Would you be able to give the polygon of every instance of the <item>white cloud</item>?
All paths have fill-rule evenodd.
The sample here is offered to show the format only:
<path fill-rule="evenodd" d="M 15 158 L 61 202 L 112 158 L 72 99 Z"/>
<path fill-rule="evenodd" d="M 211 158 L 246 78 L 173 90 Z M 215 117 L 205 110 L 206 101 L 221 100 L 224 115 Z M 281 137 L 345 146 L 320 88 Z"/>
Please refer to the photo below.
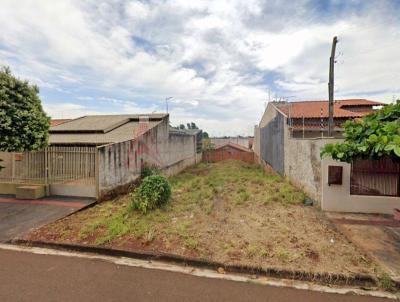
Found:
<path fill-rule="evenodd" d="M 318 11 L 312 0 L 291 2 L 290 6 L 280 1 L 260 0 L 241 1 L 237 0 L 200 1 L 170 0 L 154 2 L 119 0 L 106 1 L 88 0 L 40 0 L 2 0 L 0 15 L 0 63 L 9 65 L 18 76 L 27 78 L 53 93 L 42 94 L 46 109 L 54 116 L 88 114 L 92 112 L 147 112 L 164 110 L 165 96 L 171 96 L 171 120 L 184 123 L 193 121 L 215 134 L 247 134 L 259 120 L 270 88 L 272 94 L 295 95 L 297 99 L 327 98 L 328 59 L 333 35 L 339 35 L 338 52 L 343 52 L 336 66 L 336 95 L 346 97 L 369 97 L 391 101 L 393 93 L 400 95 L 398 84 L 400 65 L 398 58 L 400 27 L 397 20 L 398 9 L 389 2 L 360 2 L 360 8 L 350 8 L 358 2 L 332 3 L 332 7 L 349 6 L 348 11 Z M 60 104 L 60 98 L 69 100 Z"/>
<path fill-rule="evenodd" d="M 139 1 L 134 1 L 126 3 L 126 12 L 128 16 L 133 18 L 135 20 L 141 20 L 146 18 L 149 14 L 149 9 L 147 5 Z"/>
<path fill-rule="evenodd" d="M 97 114 L 103 114 L 99 111 L 93 110 L 91 110 L 85 106 L 71 103 L 67 103 L 49 104 L 44 103 L 44 109 L 47 114 L 53 118 L 75 118 L 86 115 Z"/>
<path fill-rule="evenodd" d="M 85 101 L 90 101 L 94 99 L 93 97 L 89 96 L 78 96 L 77 99 Z"/>

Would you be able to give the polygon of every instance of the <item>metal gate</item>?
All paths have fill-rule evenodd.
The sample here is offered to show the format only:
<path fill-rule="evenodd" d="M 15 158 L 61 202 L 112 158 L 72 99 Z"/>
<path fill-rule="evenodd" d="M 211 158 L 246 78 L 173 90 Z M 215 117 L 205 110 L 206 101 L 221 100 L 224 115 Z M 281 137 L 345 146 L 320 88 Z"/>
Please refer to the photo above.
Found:
<path fill-rule="evenodd" d="M 0 164 L 5 168 L 0 171 L 0 182 L 23 184 L 39 184 L 48 185 L 50 195 L 78 196 L 87 197 L 96 197 L 96 147 L 82 146 L 50 146 L 41 151 L 17 153 L 13 152 L 0 152 L 0 157 L 3 161 Z"/>

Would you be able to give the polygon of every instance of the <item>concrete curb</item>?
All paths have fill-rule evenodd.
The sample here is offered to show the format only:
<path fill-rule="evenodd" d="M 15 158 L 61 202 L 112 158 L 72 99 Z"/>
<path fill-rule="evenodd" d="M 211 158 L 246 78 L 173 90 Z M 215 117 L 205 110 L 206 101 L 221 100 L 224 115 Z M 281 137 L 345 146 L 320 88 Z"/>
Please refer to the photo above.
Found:
<path fill-rule="evenodd" d="M 266 268 L 241 265 L 227 264 L 184 257 L 166 253 L 152 253 L 145 251 L 127 251 L 94 246 L 71 244 L 37 241 L 33 241 L 21 239 L 16 239 L 9 242 L 13 244 L 41 248 L 49 248 L 62 251 L 72 251 L 76 252 L 97 254 L 106 256 L 123 257 L 151 261 L 161 261 L 169 263 L 178 264 L 204 269 L 217 270 L 222 267 L 226 273 L 237 273 L 262 276 L 276 278 L 293 280 L 314 282 L 322 284 L 354 286 L 363 287 L 377 287 L 379 281 L 373 276 L 369 275 L 359 274 L 352 276 L 348 276 L 341 274 L 316 273 L 294 270 L 293 271 L 274 268 Z"/>

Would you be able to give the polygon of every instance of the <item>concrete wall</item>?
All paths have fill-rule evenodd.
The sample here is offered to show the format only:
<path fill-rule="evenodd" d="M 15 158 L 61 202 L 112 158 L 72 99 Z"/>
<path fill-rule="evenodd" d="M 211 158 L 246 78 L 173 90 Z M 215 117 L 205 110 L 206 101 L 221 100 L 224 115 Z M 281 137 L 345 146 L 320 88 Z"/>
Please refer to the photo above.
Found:
<path fill-rule="evenodd" d="M 157 125 L 146 132 L 137 138 L 129 141 L 102 146 L 98 148 L 97 157 L 98 166 L 97 177 L 97 195 L 99 200 L 106 199 L 114 195 L 128 191 L 133 184 L 139 179 L 142 167 L 146 165 L 159 167 L 167 175 L 172 175 L 177 173 L 186 167 L 197 162 L 198 157 L 196 153 L 196 138 L 194 135 L 169 133 L 168 119 L 165 119 Z"/>
<path fill-rule="evenodd" d="M 260 151 L 261 153 L 260 146 L 260 128 L 257 124 L 254 128 L 254 138 L 252 150 L 254 151 L 255 158 L 255 162 L 260 164 Z"/>
<path fill-rule="evenodd" d="M 244 147 L 249 148 L 249 138 L 245 137 L 237 137 L 221 138 L 217 138 L 211 137 L 210 140 L 211 143 L 215 145 L 215 147 L 218 147 L 226 144 L 230 142 L 233 143 L 240 145 Z"/>
<path fill-rule="evenodd" d="M 0 194 L 6 194 L 15 195 L 16 193 L 16 187 L 19 185 L 15 183 L 5 182 L 0 182 Z"/>
<path fill-rule="evenodd" d="M 180 161 L 194 157 L 196 153 L 196 149 L 197 145 L 196 136 L 194 135 L 171 133 L 169 136 L 169 144 L 168 151 L 165 155 L 165 162 L 163 166 L 169 166 Z"/>
<path fill-rule="evenodd" d="M 277 172 L 282 175 L 284 175 L 284 164 L 285 160 L 284 145 L 284 135 L 286 124 L 286 119 L 283 115 L 278 112 L 272 104 L 269 104 L 261 122 L 260 123 L 260 158 L 268 164 Z"/>
<path fill-rule="evenodd" d="M 162 169 L 162 173 L 167 176 L 172 176 L 177 174 L 184 170 L 186 168 L 201 162 L 202 160 L 202 153 L 196 153 L 195 155 L 189 158 L 184 159 L 174 163 L 174 164 L 167 166 Z"/>
<path fill-rule="evenodd" d="M 342 140 L 341 139 L 329 138 L 311 138 L 305 139 L 293 138 L 288 127 L 286 116 L 279 112 L 273 104 L 268 104 L 265 112 L 259 124 L 255 129 L 255 158 L 260 157 L 260 162 L 265 166 L 271 167 L 280 174 L 289 178 L 293 184 L 300 188 L 309 196 L 317 202 L 321 201 L 322 196 L 321 177 L 322 179 L 320 152 L 321 148 L 327 143 L 334 143 Z M 259 152 L 257 144 L 259 144 Z"/>
<path fill-rule="evenodd" d="M 0 180 L 3 179 L 8 180 L 12 175 L 12 164 L 13 160 L 12 159 L 13 153 L 9 152 L 0 152 L 0 159 L 4 160 L 2 161 L 0 161 L 0 166 L 2 166 L 4 168 L 0 170 Z"/>
<path fill-rule="evenodd" d="M 322 193 L 322 199 L 321 206 L 323 210 L 328 211 L 345 212 L 368 213 L 372 213 L 393 214 L 393 208 L 400 208 L 400 197 L 373 196 L 355 195 L 350 195 L 350 178 L 351 164 L 340 162 L 329 159 L 324 159 L 322 162 L 322 177 L 321 181 Z M 342 185 L 328 185 L 328 165 L 339 166 L 343 166 L 343 172 Z"/>
<path fill-rule="evenodd" d="M 302 139 L 304 134 L 304 139 L 305 138 L 325 138 L 328 136 L 328 132 L 326 131 L 322 132 L 317 130 L 305 130 L 303 134 L 303 131 L 301 130 L 297 130 L 299 129 L 291 131 L 291 137 Z M 343 131 L 333 131 L 332 136 L 332 137 L 337 138 L 343 138 Z"/>
<path fill-rule="evenodd" d="M 318 202 L 321 201 L 322 188 L 321 187 L 321 164 L 320 151 L 323 146 L 328 143 L 334 143 L 341 140 L 328 138 L 320 139 L 302 139 L 290 138 L 287 130 L 285 133 L 285 146 L 284 150 L 285 166 L 285 176 L 288 176 L 291 181 L 298 187 L 302 189 L 310 197 Z"/>

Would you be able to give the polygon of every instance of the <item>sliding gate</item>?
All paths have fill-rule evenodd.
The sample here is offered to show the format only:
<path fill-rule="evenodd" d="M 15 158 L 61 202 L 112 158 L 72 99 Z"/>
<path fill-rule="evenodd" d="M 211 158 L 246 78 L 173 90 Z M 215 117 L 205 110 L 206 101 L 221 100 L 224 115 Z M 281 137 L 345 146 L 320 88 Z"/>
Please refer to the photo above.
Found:
<path fill-rule="evenodd" d="M 0 158 L 1 160 L 0 165 L 4 167 L 0 172 L 0 182 L 4 183 L 21 184 L 38 184 L 49 185 L 49 195 L 77 196 L 88 197 L 96 197 L 96 147 L 82 146 L 50 146 L 41 151 L 16 153 L 14 152 L 0 152 Z"/>

